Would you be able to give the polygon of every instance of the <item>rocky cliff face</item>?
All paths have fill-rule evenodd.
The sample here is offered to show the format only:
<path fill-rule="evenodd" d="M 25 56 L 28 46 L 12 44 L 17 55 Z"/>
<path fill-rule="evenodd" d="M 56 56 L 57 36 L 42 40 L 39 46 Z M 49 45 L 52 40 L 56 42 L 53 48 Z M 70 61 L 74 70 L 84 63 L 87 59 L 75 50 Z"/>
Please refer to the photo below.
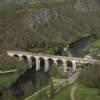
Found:
<path fill-rule="evenodd" d="M 0 45 L 4 47 L 17 48 L 22 48 L 24 49 L 33 47 L 38 44 L 41 45 L 42 42 L 42 45 L 46 44 L 47 46 L 50 42 L 54 43 L 58 42 L 59 43 L 64 43 L 70 39 L 72 41 L 77 39 L 85 34 L 95 33 L 99 33 L 100 29 L 100 12 L 99 14 L 100 7 L 99 9 L 100 1 L 98 0 L 65 0 L 65 1 L 58 3 L 43 4 L 33 5 L 25 5 L 27 4 L 15 6 L 17 5 L 15 5 L 3 8 L 1 6 L 0 11 Z"/>
<path fill-rule="evenodd" d="M 67 11 L 63 13 L 67 14 L 68 13 L 67 10 L 70 9 L 69 12 L 70 10 L 77 11 L 78 13 L 82 12 L 80 13 L 86 12 L 84 13 L 88 13 L 92 12 L 93 15 L 95 12 L 99 12 L 100 8 L 99 5 L 100 7 L 100 1 L 98 0 L 73 0 L 75 1 L 71 0 L 65 0 L 65 2 L 64 6 L 63 6 L 62 2 L 61 1 L 61 5 L 58 4 L 58 8 L 61 7 L 62 7 L 62 5 L 64 8 L 65 4 L 67 5 L 65 6 L 69 6 L 63 9 L 57 9 L 57 5 L 55 8 L 55 6 L 49 7 L 50 8 L 44 6 L 44 7 L 37 9 L 34 10 L 33 8 L 33 11 L 28 16 L 24 16 L 24 24 L 27 23 L 27 24 L 31 24 L 30 27 L 30 28 L 34 30 L 36 29 L 43 24 L 43 25 L 47 23 L 52 19 L 53 20 L 58 18 L 58 16 L 63 16 L 60 14 L 64 11 L 60 11 L 62 10 L 66 10 Z"/>
<path fill-rule="evenodd" d="M 43 25 L 47 24 L 52 20 L 57 19 L 58 15 L 58 12 L 53 8 L 49 9 L 49 8 L 44 7 L 36 10 L 33 10 L 29 15 L 25 16 L 23 16 L 23 23 L 25 26 L 23 27 L 28 28 L 34 32 L 34 31 L 38 31 L 39 27 Z"/>

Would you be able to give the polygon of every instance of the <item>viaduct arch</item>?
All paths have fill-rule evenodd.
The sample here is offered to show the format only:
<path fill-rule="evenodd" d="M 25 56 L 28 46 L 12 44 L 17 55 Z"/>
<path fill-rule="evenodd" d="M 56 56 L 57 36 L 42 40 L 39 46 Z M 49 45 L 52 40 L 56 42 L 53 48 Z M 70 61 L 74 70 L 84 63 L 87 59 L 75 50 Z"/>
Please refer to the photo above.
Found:
<path fill-rule="evenodd" d="M 7 53 L 9 56 L 19 58 L 17 59 L 26 61 L 29 67 L 30 68 L 35 65 L 36 67 L 36 71 L 39 71 L 42 63 L 44 66 L 44 71 L 47 72 L 50 68 L 50 64 L 54 65 L 52 64 L 57 64 L 61 66 L 62 67 L 64 72 L 67 72 L 67 69 L 69 66 L 72 67 L 72 72 L 75 72 L 77 68 L 77 63 L 85 64 L 88 63 L 93 64 L 100 61 L 95 60 L 86 60 L 83 58 L 76 58 L 72 57 L 60 56 L 49 55 L 41 54 L 35 54 L 26 52 L 12 51 L 7 51 Z"/>

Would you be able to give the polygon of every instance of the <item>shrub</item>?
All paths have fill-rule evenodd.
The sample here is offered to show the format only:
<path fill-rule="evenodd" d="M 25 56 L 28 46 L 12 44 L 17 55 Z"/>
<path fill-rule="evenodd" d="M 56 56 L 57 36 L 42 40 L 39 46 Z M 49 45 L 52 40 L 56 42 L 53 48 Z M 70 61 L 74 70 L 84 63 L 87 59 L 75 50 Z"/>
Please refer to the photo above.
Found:
<path fill-rule="evenodd" d="M 96 65 L 98 64 L 92 66 L 88 65 L 90 66 L 83 66 L 85 67 L 82 71 L 80 76 L 79 79 L 80 82 L 87 86 L 96 88 L 100 88 L 100 65 Z"/>
<path fill-rule="evenodd" d="M 24 62 L 20 61 L 16 58 L 14 58 L 10 57 L 5 54 L 1 54 L 0 57 L 0 70 L 5 71 L 6 70 L 19 69 L 25 66 Z"/>

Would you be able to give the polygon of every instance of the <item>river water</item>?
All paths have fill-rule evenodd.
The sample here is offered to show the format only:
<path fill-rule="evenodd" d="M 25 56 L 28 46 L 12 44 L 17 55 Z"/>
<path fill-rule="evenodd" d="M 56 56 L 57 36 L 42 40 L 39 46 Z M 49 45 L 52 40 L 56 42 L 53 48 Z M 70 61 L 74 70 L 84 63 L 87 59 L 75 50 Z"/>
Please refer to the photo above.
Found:
<path fill-rule="evenodd" d="M 44 68 L 42 65 L 40 71 L 36 72 L 35 67 L 34 65 L 31 69 L 27 69 L 24 73 L 25 74 L 22 74 L 14 83 L 13 82 L 9 88 L 8 86 L 8 90 L 7 88 L 4 92 L 0 92 L 1 95 L 4 95 L 6 91 L 9 91 L 9 93 L 13 93 L 12 94 L 16 100 L 24 100 L 20 98 L 25 97 L 26 97 L 32 94 L 38 90 L 40 88 L 48 84 L 49 83 L 49 79 L 50 77 L 49 72 L 44 72 Z M 2 100 L 7 100 L 6 96 L 5 99 Z"/>

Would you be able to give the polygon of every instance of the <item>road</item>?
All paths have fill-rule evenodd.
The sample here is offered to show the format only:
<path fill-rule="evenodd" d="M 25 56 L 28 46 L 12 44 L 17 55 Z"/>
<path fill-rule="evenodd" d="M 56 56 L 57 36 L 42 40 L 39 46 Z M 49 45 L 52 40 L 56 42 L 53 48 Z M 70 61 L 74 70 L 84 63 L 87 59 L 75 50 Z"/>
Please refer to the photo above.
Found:
<path fill-rule="evenodd" d="M 71 90 L 70 94 L 71 100 L 76 100 L 75 97 L 75 92 L 77 88 L 76 84 L 75 83 Z"/>
<path fill-rule="evenodd" d="M 11 73 L 15 73 L 16 71 L 16 69 L 12 69 L 14 70 L 2 71 L 0 69 L 0 74 L 4 74 Z"/>

